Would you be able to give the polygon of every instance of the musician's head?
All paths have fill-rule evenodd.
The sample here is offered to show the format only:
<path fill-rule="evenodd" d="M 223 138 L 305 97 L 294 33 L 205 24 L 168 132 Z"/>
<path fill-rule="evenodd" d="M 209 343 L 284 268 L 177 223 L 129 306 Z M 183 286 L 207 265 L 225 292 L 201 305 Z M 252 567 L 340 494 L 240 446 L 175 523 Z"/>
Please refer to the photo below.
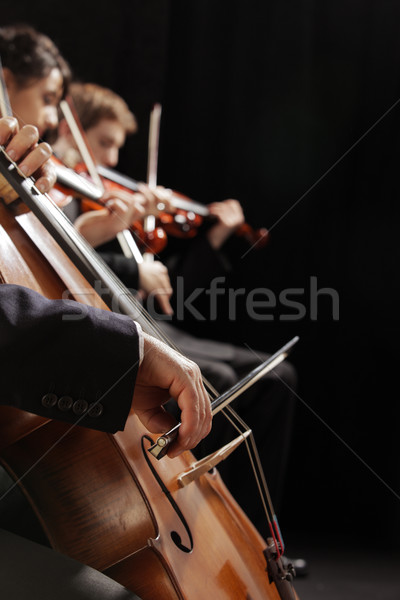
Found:
<path fill-rule="evenodd" d="M 13 112 L 21 125 L 28 123 L 37 126 L 41 137 L 49 130 L 56 129 L 58 122 L 58 106 L 61 99 L 66 93 L 71 76 L 69 65 L 61 55 L 55 44 L 46 36 L 27 24 L 0 27 L 0 53 L 5 81 Z"/>
<path fill-rule="evenodd" d="M 125 142 L 126 136 L 135 133 L 137 129 L 137 123 L 135 117 L 124 100 L 118 95 L 109 89 L 92 83 L 74 83 L 70 85 L 69 91 L 81 125 L 86 135 L 88 143 L 97 163 L 109 167 L 114 167 L 118 164 L 119 151 Z M 60 136 L 69 136 L 68 129 L 65 123 L 60 123 Z"/>

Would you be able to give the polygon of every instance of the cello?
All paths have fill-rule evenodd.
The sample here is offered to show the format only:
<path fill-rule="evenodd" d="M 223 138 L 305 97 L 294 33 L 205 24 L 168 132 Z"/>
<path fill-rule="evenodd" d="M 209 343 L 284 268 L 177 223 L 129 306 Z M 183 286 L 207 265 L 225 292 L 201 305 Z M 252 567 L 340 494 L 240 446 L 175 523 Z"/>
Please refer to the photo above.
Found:
<path fill-rule="evenodd" d="M 297 596 L 280 561 L 278 543 L 273 540 L 264 541 L 235 502 L 215 470 L 203 474 L 184 486 L 179 486 L 179 477 L 193 466 L 193 455 L 189 452 L 172 460 L 158 461 L 148 453 L 151 442 L 148 433 L 132 413 L 125 430 L 113 435 L 47 420 L 9 408 L 1 407 L 1 461 L 19 483 L 37 515 L 52 546 L 70 556 L 101 570 L 148 600 L 156 595 L 168 600 L 179 599 L 197 600 L 207 592 L 214 598 L 291 599 Z M 56 206 L 36 189 L 32 180 L 22 176 L 4 153 L 0 157 L 0 170 L 22 201 L 15 201 L 7 189 L 0 192 L 7 201 L 0 204 L 1 282 L 25 285 L 51 298 L 65 296 L 65 288 L 78 300 L 106 308 L 91 284 L 98 280 L 111 292 L 104 298 L 111 306 L 117 299 L 120 310 L 138 319 L 143 318 L 129 293 L 114 276 Z M 152 324 L 144 321 L 146 329 Z"/>

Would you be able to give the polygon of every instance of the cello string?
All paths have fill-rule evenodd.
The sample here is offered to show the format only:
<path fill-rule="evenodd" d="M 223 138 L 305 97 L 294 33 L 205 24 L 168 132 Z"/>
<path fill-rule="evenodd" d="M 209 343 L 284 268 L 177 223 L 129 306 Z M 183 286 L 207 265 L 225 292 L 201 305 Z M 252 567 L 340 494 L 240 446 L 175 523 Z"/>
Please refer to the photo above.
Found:
<path fill-rule="evenodd" d="M 267 503 L 272 513 L 275 517 L 268 488 L 253 433 L 236 412 L 229 406 L 221 411 L 224 415 L 241 434 L 240 428 L 234 422 L 235 418 L 245 431 L 250 431 L 251 444 L 255 461 L 246 438 L 245 442 L 250 462 L 270 529 L 274 539 L 277 552 L 279 547 L 276 541 L 267 508 Z M 55 221 L 60 223 L 60 218 L 64 219 L 63 233 L 71 239 L 81 243 L 78 245 L 91 260 L 95 259 L 98 270 L 101 266 L 99 274 L 106 268 L 106 272 L 118 290 L 125 294 L 127 289 L 101 258 L 98 254 L 79 233 L 63 212 L 53 201 L 48 194 L 44 195 L 53 210 Z M 131 303 L 141 315 L 149 329 L 157 339 L 161 339 L 171 347 L 182 354 L 175 344 L 168 337 L 155 322 L 136 298 L 130 293 Z M 153 112 L 154 116 L 153 136 L 158 138 L 153 140 L 155 147 L 151 148 L 153 144 L 149 144 L 152 153 L 149 159 L 149 184 L 153 183 L 151 177 L 156 181 L 158 150 L 158 141 L 161 112 L 161 105 L 156 105 Z M 1 112 L 5 115 L 12 116 L 12 110 L 3 76 L 2 64 L 0 60 L 0 86 L 2 93 Z M 208 380 L 202 375 L 203 384 L 208 388 L 210 396 L 218 397 L 218 393 Z M 23 179 L 32 181 L 34 186 L 34 178 L 28 178 L 19 170 L 18 165 L 11 160 L 3 148 L 1 149 Z M 70 125 L 72 121 L 76 122 L 76 114 L 72 115 L 71 104 L 65 103 L 69 110 L 64 111 L 71 114 Z M 90 151 L 89 147 L 80 130 L 81 137 L 89 155 Z M 99 176 L 93 180 L 98 184 L 100 179 L 100 189 L 103 187 Z M 38 192 L 38 198 L 42 198 L 42 194 Z M 47 213 L 41 210 L 42 215 Z M 232 419 L 228 418 L 228 412 Z"/>
<path fill-rule="evenodd" d="M 237 413 L 229 406 L 222 410 L 229 412 L 231 416 L 224 413 L 227 419 L 240 435 L 244 431 L 250 431 L 250 435 L 244 440 L 249 460 L 257 486 L 259 494 L 269 529 L 275 545 L 277 559 L 283 555 L 285 546 L 277 517 L 273 505 L 269 490 L 253 433 Z"/>
<path fill-rule="evenodd" d="M 240 435 L 245 431 L 250 431 L 255 461 L 246 438 L 246 447 L 250 462 L 260 495 L 262 504 L 269 524 L 270 522 L 267 505 L 268 505 L 273 515 L 272 504 L 264 473 L 263 473 L 259 456 L 256 446 L 253 433 L 247 425 L 234 411 L 230 406 L 228 406 L 229 412 L 222 410 L 226 419 L 228 419 Z M 157 184 L 158 158 L 160 127 L 162 108 L 161 104 L 157 103 L 153 106 L 150 117 L 148 147 L 148 160 L 147 181 L 150 188 L 155 188 Z M 219 395 L 216 389 L 203 377 L 203 381 L 216 399 Z M 153 216 L 151 219 L 147 218 L 145 227 L 154 229 L 155 225 L 155 219 Z M 154 260 L 152 253 L 148 259 Z M 236 424 L 235 417 L 238 423 L 242 426 L 240 427 Z M 232 415 L 232 419 L 227 415 Z"/>
<path fill-rule="evenodd" d="M 257 485 L 263 507 L 267 517 L 268 523 L 270 524 L 274 514 L 272 503 L 256 445 L 253 433 L 251 433 L 251 448 L 246 439 L 246 446 L 250 462 Z M 129 298 L 134 307 L 140 314 L 144 322 L 149 333 L 162 340 L 174 349 L 182 354 L 178 347 L 158 325 L 135 297 L 131 293 Z M 228 419 L 239 433 L 250 430 L 246 423 L 237 414 L 232 407 L 227 407 L 229 413 L 233 419 L 229 418 L 226 413 L 226 409 L 223 409 L 224 416 Z M 127 290 L 117 276 L 111 270 L 111 275 L 116 287 L 125 295 Z M 215 398 L 219 396 L 218 392 L 206 378 L 202 374 L 202 379 L 204 384 Z M 70 222 L 64 213 L 54 204 L 56 213 L 68 224 L 68 229 L 70 229 Z M 94 255 L 96 262 L 103 264 L 103 262 L 96 252 Z M 93 251 L 92 248 L 83 237 L 83 243 L 88 246 L 88 251 Z M 237 422 L 241 425 L 242 429 L 234 422 L 235 417 Z M 271 516 L 269 516 L 267 505 L 269 508 Z M 74 228 L 74 233 L 78 233 Z"/>
<path fill-rule="evenodd" d="M 257 486 L 263 508 L 266 516 L 267 522 L 270 527 L 274 519 L 275 512 L 262 465 L 253 432 L 238 414 L 234 410 L 230 405 L 223 410 L 225 418 L 227 419 L 240 435 L 244 431 L 250 431 L 250 436 L 244 440 L 250 463 Z"/>
<path fill-rule="evenodd" d="M 224 416 L 241 435 L 244 431 L 250 431 L 252 452 L 246 438 L 246 447 L 251 465 L 268 523 L 270 523 L 270 519 L 267 506 L 271 510 L 271 514 L 274 514 L 272 503 L 268 488 L 256 445 L 253 433 L 248 426 L 235 412 L 231 406 L 227 406 L 228 412 L 222 409 Z M 148 144 L 148 149 L 147 182 L 150 188 L 155 188 L 157 184 L 158 156 L 159 147 L 160 125 L 162 112 L 162 108 L 161 104 L 157 103 L 153 106 L 150 117 Z M 216 389 L 202 375 L 204 384 L 205 383 L 216 399 L 219 395 Z M 154 216 L 145 220 L 145 229 L 154 229 L 155 225 L 155 219 Z M 154 260 L 154 255 L 151 254 L 146 260 Z"/>
<path fill-rule="evenodd" d="M 104 273 L 108 282 L 105 287 L 111 292 L 113 290 L 113 299 L 123 300 L 128 306 L 128 311 L 123 311 L 136 320 L 139 314 L 141 318 L 139 323 L 147 333 L 162 340 L 175 350 L 183 355 L 179 349 L 160 328 L 140 303 L 124 285 L 83 236 L 79 233 L 65 214 L 54 202 L 48 194 L 42 194 L 35 188 L 33 178 L 25 176 L 19 169 L 17 164 L 9 158 L 4 148 L 1 145 L 1 151 L 18 173 L 24 183 L 23 188 L 30 201 L 30 208 L 36 208 L 34 212 L 47 228 L 50 224 L 51 231 L 61 242 L 62 247 L 66 252 L 66 243 L 68 250 L 72 251 L 73 255 L 71 259 L 76 258 L 88 268 L 92 277 L 98 277 L 97 281 L 104 283 Z M 274 514 L 261 463 L 257 452 L 255 461 L 251 455 L 248 444 L 246 443 L 253 472 L 260 492 L 262 504 L 266 508 L 265 496 L 261 491 L 263 489 L 272 515 Z M 247 431 L 249 428 L 230 406 L 229 413 L 236 418 Z M 217 390 L 202 376 L 203 383 L 214 395 L 218 396 Z M 255 440 L 251 433 L 253 441 L 252 446 L 256 448 Z M 266 510 L 269 525 L 271 521 Z M 234 426 L 241 434 L 240 429 Z M 111 310 L 115 310 L 115 304 Z"/>

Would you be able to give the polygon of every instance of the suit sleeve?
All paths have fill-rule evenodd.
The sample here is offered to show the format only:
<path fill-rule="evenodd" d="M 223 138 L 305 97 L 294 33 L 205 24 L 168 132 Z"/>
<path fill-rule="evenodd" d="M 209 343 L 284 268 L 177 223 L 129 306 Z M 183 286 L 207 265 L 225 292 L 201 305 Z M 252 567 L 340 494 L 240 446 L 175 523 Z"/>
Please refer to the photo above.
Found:
<path fill-rule="evenodd" d="M 139 362 L 139 333 L 134 322 L 128 317 L 86 306 L 70 300 L 49 300 L 39 294 L 21 286 L 0 284 L 0 365 L 1 379 L 0 404 L 13 406 L 44 417 L 61 420 L 112 433 L 123 429 L 130 409 Z"/>

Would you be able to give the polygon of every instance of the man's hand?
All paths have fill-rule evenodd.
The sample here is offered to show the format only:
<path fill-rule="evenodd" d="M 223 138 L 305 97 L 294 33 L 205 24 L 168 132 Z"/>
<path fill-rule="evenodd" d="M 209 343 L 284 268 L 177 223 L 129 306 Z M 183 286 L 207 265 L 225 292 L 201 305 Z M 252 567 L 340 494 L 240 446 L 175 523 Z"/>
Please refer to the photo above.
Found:
<path fill-rule="evenodd" d="M 220 248 L 227 239 L 238 227 L 244 223 L 244 216 L 242 208 L 239 202 L 233 199 L 229 199 L 221 202 L 211 203 L 208 207 L 211 215 L 213 215 L 218 218 L 218 223 L 215 225 L 208 231 L 207 236 L 211 245 L 215 249 Z"/>
<path fill-rule="evenodd" d="M 137 221 L 143 218 L 145 213 L 144 207 L 145 199 L 139 194 L 134 194 L 122 189 L 111 189 L 105 191 L 102 200 L 108 209 L 109 210 L 110 228 L 115 234 L 124 229 L 129 229 L 135 221 Z"/>
<path fill-rule="evenodd" d="M 195 447 L 209 432 L 211 428 L 211 407 L 209 397 L 203 385 L 200 370 L 196 364 L 153 337 L 144 334 L 144 357 L 137 376 L 132 406 L 136 414 L 146 428 L 153 433 L 164 433 L 176 425 L 175 419 L 164 410 L 163 406 L 171 397 L 176 400 L 181 410 L 181 423 L 177 440 L 171 446 L 167 455 L 172 458 L 184 451 Z"/>
<path fill-rule="evenodd" d="M 154 261 L 150 262 L 145 262 L 138 264 L 139 276 L 139 286 L 145 298 L 153 295 L 157 300 L 163 313 L 169 315 L 173 315 L 173 310 L 169 301 L 173 291 L 169 276 L 167 267 L 159 261 Z"/>
<path fill-rule="evenodd" d="M 38 144 L 39 137 L 37 128 L 30 125 L 25 125 L 19 132 L 17 120 L 11 117 L 0 118 L 0 144 L 4 146 L 8 155 L 13 161 L 18 163 L 21 171 L 27 176 L 33 175 L 36 180 L 36 187 L 43 193 L 48 192 L 53 186 L 56 180 L 56 173 L 54 168 L 49 159 L 52 154 L 52 150 L 49 144 L 43 142 Z"/>
<path fill-rule="evenodd" d="M 158 186 L 154 188 L 150 188 L 147 184 L 139 183 L 139 191 L 142 196 L 145 215 L 152 215 L 156 216 L 163 211 L 169 212 L 173 211 L 172 204 L 171 206 L 172 191 L 162 186 Z"/>
<path fill-rule="evenodd" d="M 134 222 L 140 219 L 144 216 L 143 199 L 140 194 L 134 194 L 121 190 L 107 190 L 103 195 L 102 200 L 106 206 L 104 209 L 94 210 L 81 214 L 76 220 L 74 224 L 77 229 L 88 241 L 95 248 L 100 245 L 114 239 L 117 234 L 125 229 L 129 229 Z"/>

